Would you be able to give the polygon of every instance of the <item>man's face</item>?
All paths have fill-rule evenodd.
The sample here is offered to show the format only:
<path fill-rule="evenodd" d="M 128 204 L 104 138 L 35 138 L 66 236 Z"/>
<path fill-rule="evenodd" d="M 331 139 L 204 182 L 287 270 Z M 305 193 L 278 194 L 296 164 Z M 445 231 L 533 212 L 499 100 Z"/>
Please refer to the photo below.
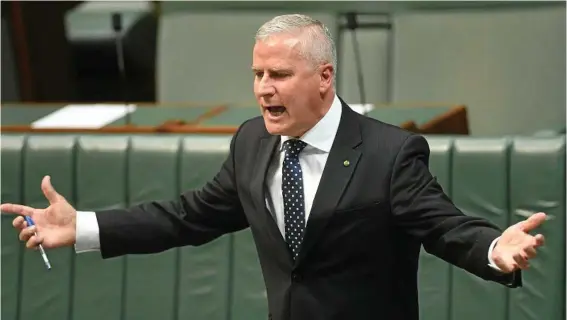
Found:
<path fill-rule="evenodd" d="M 328 91 L 332 89 L 332 78 L 333 70 L 330 64 L 315 66 L 308 60 L 300 55 L 298 50 L 299 44 L 297 37 L 286 35 L 276 35 L 266 40 L 256 42 L 253 52 L 254 92 L 261 109 L 267 130 L 271 134 L 299 137 L 312 127 L 323 117 L 329 106 L 325 105 L 323 99 L 328 96 Z"/>

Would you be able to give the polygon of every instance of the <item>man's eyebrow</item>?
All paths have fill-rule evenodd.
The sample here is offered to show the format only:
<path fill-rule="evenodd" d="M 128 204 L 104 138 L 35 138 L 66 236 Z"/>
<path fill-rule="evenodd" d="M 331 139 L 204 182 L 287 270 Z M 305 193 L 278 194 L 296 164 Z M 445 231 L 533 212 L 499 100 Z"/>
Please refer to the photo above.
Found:
<path fill-rule="evenodd" d="M 290 72 L 292 71 L 288 68 L 278 67 L 274 68 L 272 68 L 268 69 L 268 72 L 279 73 L 283 73 Z M 259 72 L 264 71 L 261 68 L 255 67 L 253 65 L 252 70 L 252 71 L 257 72 Z"/>

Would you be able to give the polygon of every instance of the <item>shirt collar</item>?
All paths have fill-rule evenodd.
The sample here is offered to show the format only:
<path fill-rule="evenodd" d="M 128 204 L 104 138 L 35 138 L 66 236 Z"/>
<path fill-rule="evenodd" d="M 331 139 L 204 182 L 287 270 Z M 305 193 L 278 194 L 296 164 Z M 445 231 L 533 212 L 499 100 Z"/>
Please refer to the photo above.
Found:
<path fill-rule="evenodd" d="M 337 95 L 335 95 L 333 102 L 330 108 L 320 121 L 303 135 L 303 136 L 299 138 L 310 146 L 325 152 L 330 152 L 336 133 L 338 130 L 342 112 L 342 105 Z M 284 142 L 293 138 L 288 136 L 282 136 L 281 138 L 280 151 Z"/>

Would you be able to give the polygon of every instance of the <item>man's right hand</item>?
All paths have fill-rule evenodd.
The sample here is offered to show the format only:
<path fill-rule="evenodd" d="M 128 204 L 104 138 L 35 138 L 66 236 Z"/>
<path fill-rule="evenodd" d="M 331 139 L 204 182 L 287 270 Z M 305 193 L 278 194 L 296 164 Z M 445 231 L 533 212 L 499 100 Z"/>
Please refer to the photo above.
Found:
<path fill-rule="evenodd" d="M 45 176 L 42 181 L 41 188 L 50 205 L 44 209 L 39 209 L 17 204 L 12 204 L 8 203 L 0 205 L 0 212 L 5 213 L 16 214 L 20 215 L 13 220 L 13 225 L 19 232 L 19 237 L 21 241 L 25 241 L 28 248 L 36 248 L 41 243 L 45 249 L 75 245 L 76 237 L 76 210 L 68 203 L 64 197 L 57 193 L 51 184 L 49 176 Z M 23 216 L 30 216 L 36 225 L 29 228 Z M 37 236 L 33 234 L 37 231 Z"/>

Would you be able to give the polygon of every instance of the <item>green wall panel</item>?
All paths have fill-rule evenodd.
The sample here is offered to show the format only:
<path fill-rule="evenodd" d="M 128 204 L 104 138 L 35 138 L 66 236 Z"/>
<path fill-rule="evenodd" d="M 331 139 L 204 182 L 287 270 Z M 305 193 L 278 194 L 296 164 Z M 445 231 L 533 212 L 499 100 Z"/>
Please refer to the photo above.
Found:
<path fill-rule="evenodd" d="M 20 267 L 21 259 L 23 252 L 18 236 L 18 232 L 13 229 L 12 222 L 15 217 L 14 215 L 2 215 L 1 220 L 1 296 L 1 319 L 17 319 L 18 315 L 18 302 L 21 291 L 19 290 L 22 271 Z M 22 163 L 25 145 L 25 136 L 11 135 L 2 137 L 1 145 L 2 149 L 1 158 L 1 203 L 22 203 L 23 199 L 23 185 L 22 176 L 23 172 Z M 42 263 L 38 261 L 35 263 Z"/>
<path fill-rule="evenodd" d="M 250 228 L 236 233 L 234 236 L 234 269 L 232 278 L 233 284 L 231 311 L 231 319 L 241 319 L 256 320 L 267 319 L 268 315 L 268 309 L 266 289 L 256 248 Z"/>
<path fill-rule="evenodd" d="M 180 262 L 178 283 L 179 297 L 178 315 L 179 319 L 206 320 L 223 320 L 228 318 L 228 307 L 231 261 L 230 261 L 231 241 L 232 235 L 226 235 L 204 245 L 197 247 L 186 247 L 180 248 Z M 231 137 L 185 137 L 182 142 L 181 162 L 179 172 L 181 191 L 200 188 L 218 172 L 227 155 Z"/>
<path fill-rule="evenodd" d="M 72 248 L 59 248 L 46 251 L 52 266 L 52 270 L 47 270 L 38 251 L 32 250 L 25 250 L 21 267 L 22 273 L 20 315 L 21 319 L 69 319 L 70 303 L 70 298 L 73 294 L 70 274 L 73 274 L 74 256 Z M 74 137 L 68 136 L 62 136 L 57 139 L 53 139 L 43 136 L 30 136 L 27 142 L 24 161 L 24 203 L 32 207 L 43 208 L 50 206 L 40 187 L 44 175 L 50 175 L 52 184 L 57 191 L 72 203 L 74 199 L 75 164 Z"/>
<path fill-rule="evenodd" d="M 426 320 L 449 320 L 450 284 L 450 280 L 452 269 L 450 265 L 444 261 L 428 253 L 422 248 L 420 255 L 419 276 L 419 292 L 420 314 L 421 319 Z M 452 140 L 447 138 L 428 137 L 428 141 L 430 148 L 430 171 L 436 178 L 446 193 L 450 196 L 452 188 L 451 182 Z"/>
<path fill-rule="evenodd" d="M 509 143 L 507 139 L 478 139 L 464 138 L 455 140 L 452 183 L 455 187 L 453 191 L 452 198 L 456 205 L 467 215 L 486 219 L 503 229 L 509 225 L 508 162 Z M 502 286 L 493 282 L 487 282 L 459 268 L 454 268 L 452 282 L 452 319 L 472 320 L 483 319 L 507 319 L 507 297 L 509 290 Z"/>
<path fill-rule="evenodd" d="M 129 140 L 127 136 L 83 136 L 78 140 L 77 169 L 77 181 L 76 185 L 77 197 L 77 209 L 83 211 L 114 208 L 122 208 L 128 205 L 126 184 L 128 180 L 127 173 L 127 154 L 129 146 Z M 119 257 L 106 260 L 102 260 L 99 252 L 87 252 L 76 255 L 75 276 L 75 288 L 73 300 L 73 319 L 90 320 L 104 319 L 109 320 L 115 320 L 122 319 L 123 306 L 124 302 L 123 288 L 125 272 L 125 257 Z"/>
<path fill-rule="evenodd" d="M 125 283 L 126 287 L 124 319 L 138 320 L 147 319 L 171 319 L 175 318 L 176 296 L 175 286 L 177 281 L 178 263 L 178 249 L 172 249 L 152 255 L 129 255 L 127 258 Z M 176 137 L 160 136 L 134 136 L 131 141 L 131 147 L 128 159 L 128 187 L 130 204 L 134 205 L 145 201 L 173 199 L 178 195 L 178 156 L 180 138 Z"/>
<path fill-rule="evenodd" d="M 565 135 L 554 138 L 543 139 L 533 138 L 516 138 L 513 144 L 510 167 L 511 176 L 510 185 L 512 215 L 514 223 L 524 220 L 532 214 L 541 211 L 546 212 L 550 218 L 539 228 L 532 232 L 532 234 L 542 233 L 546 240 L 545 246 L 539 249 L 537 258 L 532 261 L 530 269 L 523 274 L 524 288 L 510 292 L 511 296 L 509 314 L 509 320 L 533 320 L 537 319 L 554 320 L 565 319 L 565 288 L 566 284 L 565 257 L 566 232 L 565 207 L 565 180 L 566 176 L 565 167 Z"/>

